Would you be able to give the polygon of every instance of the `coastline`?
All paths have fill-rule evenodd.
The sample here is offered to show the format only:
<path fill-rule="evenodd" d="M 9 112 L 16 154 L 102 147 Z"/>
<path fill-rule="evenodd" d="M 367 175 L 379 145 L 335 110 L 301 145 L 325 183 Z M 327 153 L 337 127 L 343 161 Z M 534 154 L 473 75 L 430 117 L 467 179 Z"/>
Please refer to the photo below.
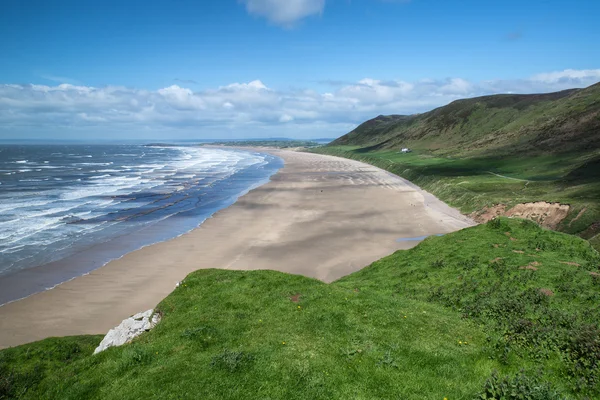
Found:
<path fill-rule="evenodd" d="M 248 169 L 236 172 L 233 180 L 220 182 L 219 197 L 193 209 L 173 214 L 138 228 L 124 227 L 124 231 L 106 238 L 102 237 L 96 238 L 96 242 L 73 252 L 69 255 L 28 268 L 18 270 L 10 274 L 0 275 L 0 306 L 21 300 L 37 293 L 45 291 L 84 275 L 132 252 L 154 244 L 174 239 L 195 229 L 219 210 L 229 207 L 240 197 L 257 187 L 269 182 L 271 176 L 284 165 L 282 160 L 268 153 L 269 161 L 259 172 L 255 169 Z M 257 153 L 257 151 L 250 149 L 243 150 L 239 149 L 225 148 L 221 150 Z M 246 184 L 255 180 L 251 185 Z M 266 151 L 261 154 L 267 155 Z"/>
<path fill-rule="evenodd" d="M 309 276 L 329 282 L 356 271 L 396 250 L 414 247 L 420 241 L 400 241 L 396 240 L 446 233 L 473 225 L 471 221 L 432 196 L 401 178 L 367 164 L 336 157 L 280 150 L 259 149 L 284 159 L 285 164 L 267 183 L 238 198 L 234 204 L 217 212 L 197 228 L 174 239 L 150 245 L 127 254 L 87 274 L 42 292 L 0 307 L 0 348 L 18 345 L 52 336 L 104 333 L 128 316 L 153 307 L 172 291 L 176 283 L 192 271 L 203 268 L 217 268 L 243 270 L 270 269 Z"/>

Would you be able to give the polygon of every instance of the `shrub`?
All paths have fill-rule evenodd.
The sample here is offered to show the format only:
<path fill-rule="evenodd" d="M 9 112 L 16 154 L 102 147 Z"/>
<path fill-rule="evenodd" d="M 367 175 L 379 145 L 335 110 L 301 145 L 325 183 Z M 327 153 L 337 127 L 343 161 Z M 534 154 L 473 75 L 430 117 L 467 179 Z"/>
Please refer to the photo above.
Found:
<path fill-rule="evenodd" d="M 572 331 L 572 338 L 568 343 L 565 350 L 567 354 L 566 361 L 569 376 L 573 384 L 573 388 L 584 393 L 597 393 L 599 388 L 600 380 L 600 331 L 596 326 L 590 325 L 582 325 Z"/>
<path fill-rule="evenodd" d="M 562 400 L 566 399 L 553 390 L 548 383 L 540 382 L 540 378 L 536 376 L 530 376 L 522 371 L 514 377 L 506 376 L 500 378 L 498 374 L 495 370 L 485 383 L 483 391 L 479 393 L 475 399 L 480 400 Z"/>

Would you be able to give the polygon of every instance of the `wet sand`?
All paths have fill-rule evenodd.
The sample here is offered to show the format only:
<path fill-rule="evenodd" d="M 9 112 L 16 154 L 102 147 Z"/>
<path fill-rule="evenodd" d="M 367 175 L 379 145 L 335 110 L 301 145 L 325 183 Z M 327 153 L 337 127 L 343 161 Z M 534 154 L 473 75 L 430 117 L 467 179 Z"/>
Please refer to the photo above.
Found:
<path fill-rule="evenodd" d="M 83 334 L 103 334 L 129 316 L 152 308 L 174 289 L 175 284 L 191 272 L 203 268 L 219 268 L 237 270 L 269 269 L 312 277 L 329 282 L 356 271 L 397 250 L 415 246 L 419 240 L 397 240 L 451 232 L 475 224 L 460 213 L 405 180 L 369 165 L 342 158 L 280 150 L 269 151 L 285 160 L 285 165 L 268 183 L 243 196 L 233 205 L 217 213 L 196 229 L 180 237 L 135 251 L 88 274 L 60 285 L 55 288 L 0 307 L 0 349 L 50 337 Z"/>

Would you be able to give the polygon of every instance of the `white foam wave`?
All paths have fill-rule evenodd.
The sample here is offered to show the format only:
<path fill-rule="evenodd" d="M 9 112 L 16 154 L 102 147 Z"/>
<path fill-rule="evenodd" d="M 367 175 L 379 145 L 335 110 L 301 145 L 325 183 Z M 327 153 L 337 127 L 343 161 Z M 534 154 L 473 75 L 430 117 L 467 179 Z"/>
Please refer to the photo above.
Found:
<path fill-rule="evenodd" d="M 72 165 L 76 165 L 93 166 L 91 165 L 106 166 L 112 165 L 115 163 L 113 162 L 99 163 L 91 162 L 89 163 L 75 163 Z"/>
<path fill-rule="evenodd" d="M 32 251 L 56 244 L 53 248 L 70 246 L 72 241 L 82 237 L 95 238 L 87 235 L 108 228 L 119 229 L 121 222 L 104 220 L 97 223 L 91 220 L 128 208 L 141 206 L 154 201 L 152 197 L 140 196 L 137 200 L 135 194 L 150 190 L 156 193 L 172 193 L 179 190 L 186 190 L 192 185 L 204 184 L 225 179 L 241 169 L 267 163 L 264 156 L 227 150 L 184 147 L 178 148 L 169 147 L 162 151 L 155 151 L 145 160 L 159 161 L 136 165 L 125 159 L 130 165 L 114 165 L 115 161 L 100 162 L 107 160 L 99 157 L 93 162 L 76 162 L 69 165 L 52 164 L 48 161 L 38 162 L 34 166 L 37 170 L 52 169 L 65 169 L 65 173 L 52 171 L 52 180 L 61 181 L 66 175 L 74 172 L 81 177 L 75 180 L 71 177 L 31 197 L 32 184 L 23 194 L 12 193 L 7 202 L 0 193 L 0 235 L 0 253 L 11 254 L 11 260 L 18 259 L 23 251 L 23 259 L 31 258 Z M 162 161 L 174 150 L 180 153 L 167 162 Z M 89 220 L 86 224 L 69 224 L 79 218 Z M 39 182 L 37 178 L 20 180 L 26 188 L 26 182 Z M 119 153 L 124 157 L 142 157 L 135 154 Z M 72 154 L 72 158 L 91 158 L 84 155 Z M 96 170 L 94 166 L 106 167 L 111 165 L 115 166 Z M 28 172 L 32 169 L 23 169 L 18 172 Z M 7 174 L 16 174 L 8 168 Z"/>

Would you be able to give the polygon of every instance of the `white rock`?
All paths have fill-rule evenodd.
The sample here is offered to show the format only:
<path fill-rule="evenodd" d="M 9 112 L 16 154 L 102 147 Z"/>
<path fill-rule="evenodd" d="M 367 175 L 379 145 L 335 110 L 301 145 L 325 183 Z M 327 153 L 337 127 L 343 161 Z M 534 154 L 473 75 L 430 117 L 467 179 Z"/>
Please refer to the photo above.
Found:
<path fill-rule="evenodd" d="M 95 348 L 94 355 L 110 347 L 119 346 L 129 342 L 134 338 L 151 329 L 160 321 L 160 317 L 158 314 L 154 314 L 152 309 L 145 312 L 137 314 L 122 321 L 120 325 L 110 330 L 96 349 Z"/>

